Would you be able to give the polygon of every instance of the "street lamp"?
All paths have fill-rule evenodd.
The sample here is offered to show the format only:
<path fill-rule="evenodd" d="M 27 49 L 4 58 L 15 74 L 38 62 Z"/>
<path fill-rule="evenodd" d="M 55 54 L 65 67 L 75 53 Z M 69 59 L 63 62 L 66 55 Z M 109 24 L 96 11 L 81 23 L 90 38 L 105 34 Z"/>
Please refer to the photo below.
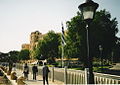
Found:
<path fill-rule="evenodd" d="M 87 36 L 86 34 L 87 38 L 87 62 L 88 60 L 87 64 L 89 64 L 87 66 L 88 70 L 88 74 L 86 82 L 89 84 L 94 84 L 94 77 L 93 70 L 92 61 L 92 57 L 90 55 L 89 42 L 89 26 L 92 21 L 94 18 L 95 13 L 97 8 L 98 8 L 99 5 L 91 0 L 86 0 L 85 3 L 81 4 L 80 4 L 78 8 L 79 8 L 82 14 L 83 18 L 87 25 L 86 24 L 86 28 Z"/>
<path fill-rule="evenodd" d="M 100 56 L 101 66 L 101 72 L 103 69 L 103 60 L 102 53 L 103 49 L 101 45 L 99 45 Z"/>
<path fill-rule="evenodd" d="M 79 8 L 82 14 L 85 21 L 87 21 L 87 25 L 89 21 L 90 23 L 94 18 L 95 13 L 97 8 L 98 8 L 99 5 L 91 0 L 86 0 L 86 2 L 80 5 L 79 5 L 78 9 Z"/>

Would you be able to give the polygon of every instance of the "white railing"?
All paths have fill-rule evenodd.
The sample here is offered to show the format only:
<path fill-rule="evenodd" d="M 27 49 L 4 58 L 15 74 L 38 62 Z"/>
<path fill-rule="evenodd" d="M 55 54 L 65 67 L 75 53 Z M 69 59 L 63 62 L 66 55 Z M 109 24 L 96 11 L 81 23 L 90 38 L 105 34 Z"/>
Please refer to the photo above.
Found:
<path fill-rule="evenodd" d="M 49 79 L 50 77 L 53 82 L 55 81 L 53 80 L 58 80 L 65 83 L 66 84 L 85 84 L 85 72 L 80 70 L 72 70 L 65 68 L 54 68 L 56 67 L 52 68 L 54 67 L 50 68 L 50 70 Z M 98 73 L 94 73 L 95 84 L 120 84 L 120 76 L 113 75 L 107 74 Z M 22 69 L 21 70 L 23 69 L 23 64 L 16 64 L 18 69 Z M 41 67 L 37 68 L 39 69 L 39 75 L 42 75 L 42 71 L 41 73 L 42 68 Z M 30 65 L 30 71 L 32 72 L 31 68 L 32 68 Z"/>

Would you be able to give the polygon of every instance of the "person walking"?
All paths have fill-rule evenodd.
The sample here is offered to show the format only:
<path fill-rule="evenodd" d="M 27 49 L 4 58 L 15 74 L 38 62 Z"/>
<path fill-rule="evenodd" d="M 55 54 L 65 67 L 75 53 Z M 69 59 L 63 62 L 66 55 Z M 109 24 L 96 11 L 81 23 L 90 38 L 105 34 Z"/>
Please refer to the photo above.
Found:
<path fill-rule="evenodd" d="M 36 80 L 36 74 L 38 73 L 38 69 L 36 65 L 34 64 L 33 68 L 32 66 L 33 76 L 33 80 Z"/>
<path fill-rule="evenodd" d="M 43 76 L 43 85 L 45 85 L 45 80 L 47 84 L 48 85 L 49 84 L 48 81 L 48 74 L 50 71 L 46 63 L 44 63 L 44 66 L 42 70 Z"/>
<path fill-rule="evenodd" d="M 24 77 L 28 80 L 29 68 L 26 62 L 23 70 Z"/>

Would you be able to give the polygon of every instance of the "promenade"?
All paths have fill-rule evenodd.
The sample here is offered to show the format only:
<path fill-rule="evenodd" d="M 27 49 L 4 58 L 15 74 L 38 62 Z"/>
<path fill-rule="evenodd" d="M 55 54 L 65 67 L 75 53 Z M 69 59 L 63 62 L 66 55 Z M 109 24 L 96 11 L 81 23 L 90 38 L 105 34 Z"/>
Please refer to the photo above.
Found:
<path fill-rule="evenodd" d="M 48 78 L 49 82 L 49 85 L 62 85 L 67 83 L 68 84 L 85 84 L 85 75 L 84 71 L 79 70 L 67 69 L 63 68 L 65 69 L 59 68 L 50 68 L 50 75 L 52 79 L 53 80 L 49 79 Z M 109 74 L 99 73 L 94 72 L 95 84 L 120 84 L 120 76 L 114 75 Z M 39 75 L 37 75 L 37 80 L 33 80 L 32 77 L 33 79 L 32 73 L 31 66 L 29 66 L 30 68 L 28 78 L 29 79 L 24 81 L 26 85 L 43 85 L 43 81 L 41 73 L 41 67 L 37 68 L 39 69 Z M 21 70 L 23 65 L 19 64 L 18 65 L 16 64 L 18 69 L 15 69 L 13 68 L 12 72 L 16 72 L 16 75 L 19 79 L 19 77 L 23 76 L 23 70 Z M 12 84 L 13 85 L 17 85 L 16 80 L 11 80 L 11 76 L 6 73 L 2 70 L 8 79 L 9 79 Z M 65 81 L 63 82 L 59 82 L 61 81 Z M 54 82 L 51 81 L 54 80 Z M 60 81 L 58 81 L 59 79 Z"/>
<path fill-rule="evenodd" d="M 28 80 L 25 80 L 26 85 L 42 85 L 43 84 L 43 80 L 41 75 L 37 75 L 37 80 L 35 80 L 31 79 L 33 78 L 32 73 L 29 73 Z M 52 83 L 51 79 L 49 79 L 49 85 L 63 85 L 64 83 L 56 80 L 53 82 Z M 15 71 L 17 74 L 17 76 L 23 76 L 23 71 L 22 70 L 21 70 L 16 69 L 12 71 Z"/>

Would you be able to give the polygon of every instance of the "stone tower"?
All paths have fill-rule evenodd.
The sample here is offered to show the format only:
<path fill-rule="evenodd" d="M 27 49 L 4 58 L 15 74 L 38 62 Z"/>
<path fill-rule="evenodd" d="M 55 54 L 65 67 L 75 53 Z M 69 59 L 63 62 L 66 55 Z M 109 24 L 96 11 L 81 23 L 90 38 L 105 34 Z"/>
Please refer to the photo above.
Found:
<path fill-rule="evenodd" d="M 30 35 L 30 49 L 31 53 L 30 56 L 33 60 L 34 58 L 34 51 L 38 44 L 38 42 L 41 38 L 42 40 L 42 33 L 38 32 L 40 31 L 34 31 L 36 32 L 32 32 Z"/>
<path fill-rule="evenodd" d="M 42 37 L 42 33 L 38 32 L 40 31 L 34 31 L 36 32 L 32 32 L 30 36 L 30 50 L 34 50 L 38 43 L 38 42 Z"/>

